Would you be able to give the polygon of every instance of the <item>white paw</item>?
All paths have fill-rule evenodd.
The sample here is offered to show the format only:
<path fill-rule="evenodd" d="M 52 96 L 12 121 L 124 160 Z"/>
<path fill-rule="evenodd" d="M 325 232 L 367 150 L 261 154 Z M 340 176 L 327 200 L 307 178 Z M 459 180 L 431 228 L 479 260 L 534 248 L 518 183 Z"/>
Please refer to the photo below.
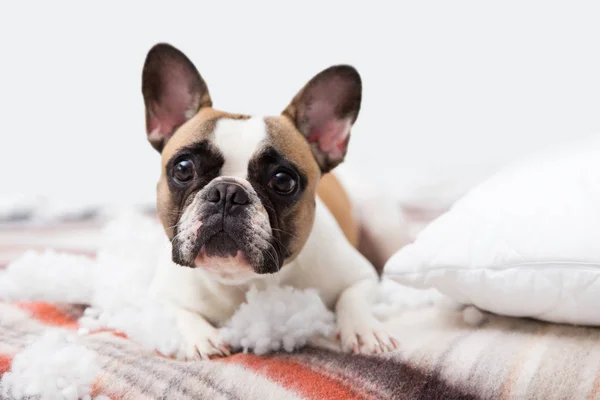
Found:
<path fill-rule="evenodd" d="M 219 331 L 199 315 L 188 311 L 180 310 L 177 322 L 183 343 L 176 356 L 178 359 L 187 360 L 193 360 L 200 359 L 207 360 L 212 358 L 229 356 L 231 353 L 231 347 L 220 339 Z"/>
<path fill-rule="evenodd" d="M 339 329 L 339 337 L 341 345 L 343 351 L 358 354 L 376 354 L 394 351 L 399 348 L 398 341 L 388 333 L 385 327 L 378 321 L 373 318 L 368 321 L 363 321 L 363 323 L 340 324 Z"/>
<path fill-rule="evenodd" d="M 217 331 L 215 334 L 205 336 L 197 335 L 194 337 L 190 337 L 184 338 L 185 342 L 177 355 L 177 359 L 188 360 L 196 360 L 198 359 L 207 360 L 219 357 L 225 357 L 231 355 L 231 347 L 225 343 L 221 342 Z"/>

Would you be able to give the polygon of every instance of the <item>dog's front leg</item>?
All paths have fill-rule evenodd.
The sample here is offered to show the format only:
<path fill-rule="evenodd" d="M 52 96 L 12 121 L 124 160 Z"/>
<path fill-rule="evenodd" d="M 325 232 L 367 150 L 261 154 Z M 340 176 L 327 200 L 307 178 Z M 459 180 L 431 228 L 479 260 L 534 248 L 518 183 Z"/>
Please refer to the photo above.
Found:
<path fill-rule="evenodd" d="M 227 356 L 231 354 L 231 347 L 221 341 L 218 330 L 203 317 L 199 314 L 182 308 L 175 309 L 176 315 L 177 326 L 183 342 L 176 358 L 189 360 L 194 359 L 210 359 L 210 358 Z"/>
<path fill-rule="evenodd" d="M 366 354 L 372 354 L 391 351 L 398 348 L 398 343 L 387 331 L 385 327 L 373 314 L 371 308 L 376 296 L 379 282 L 374 279 L 366 279 L 357 282 L 343 291 L 337 301 L 336 308 L 338 331 L 343 351 Z"/>

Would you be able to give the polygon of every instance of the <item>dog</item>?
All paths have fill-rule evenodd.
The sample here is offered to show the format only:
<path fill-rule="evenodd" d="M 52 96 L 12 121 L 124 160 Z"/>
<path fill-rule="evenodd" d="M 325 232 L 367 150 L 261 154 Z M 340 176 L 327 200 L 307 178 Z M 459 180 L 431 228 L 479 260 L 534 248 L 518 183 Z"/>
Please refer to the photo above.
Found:
<path fill-rule="evenodd" d="M 370 354 L 392 351 L 399 345 L 370 311 L 379 287 L 379 277 L 372 265 L 356 248 L 358 233 L 349 198 L 332 170 L 343 161 L 347 151 L 351 128 L 356 120 L 361 106 L 362 84 L 360 74 L 350 65 L 336 65 L 324 70 L 312 78 L 296 95 L 279 116 L 257 117 L 226 112 L 214 109 L 207 85 L 190 59 L 170 44 L 160 43 L 149 49 L 142 72 L 142 91 L 145 107 L 147 140 L 161 154 L 161 174 L 157 187 L 157 212 L 170 244 L 152 282 L 153 293 L 175 307 L 177 327 L 185 343 L 180 356 L 187 359 L 229 356 L 231 348 L 219 338 L 218 326 L 227 320 L 245 300 L 245 293 L 251 286 L 262 287 L 274 283 L 296 287 L 317 289 L 325 305 L 335 311 L 341 349 L 348 352 Z"/>

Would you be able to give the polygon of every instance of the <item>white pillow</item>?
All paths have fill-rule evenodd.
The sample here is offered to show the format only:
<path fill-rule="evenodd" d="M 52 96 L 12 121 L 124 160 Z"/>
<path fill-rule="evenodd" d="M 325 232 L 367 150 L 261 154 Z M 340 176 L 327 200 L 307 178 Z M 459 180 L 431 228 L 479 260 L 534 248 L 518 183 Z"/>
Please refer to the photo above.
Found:
<path fill-rule="evenodd" d="M 433 222 L 420 233 L 415 242 L 399 250 L 388 262 L 384 274 L 397 282 L 418 288 L 434 288 L 461 303 L 474 305 L 480 309 L 509 316 L 528 317 L 555 322 L 589 325 L 600 325 L 600 137 L 594 137 L 582 144 L 538 155 L 505 169 L 473 189 L 447 212 Z"/>

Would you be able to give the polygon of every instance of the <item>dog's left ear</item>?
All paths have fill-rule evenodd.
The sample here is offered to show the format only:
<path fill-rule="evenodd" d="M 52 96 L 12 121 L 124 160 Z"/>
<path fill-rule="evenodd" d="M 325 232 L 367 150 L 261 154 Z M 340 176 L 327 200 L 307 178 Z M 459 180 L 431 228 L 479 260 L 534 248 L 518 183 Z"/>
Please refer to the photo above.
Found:
<path fill-rule="evenodd" d="M 203 107 L 211 107 L 212 103 L 207 86 L 205 82 L 191 61 L 181 51 L 166 43 L 159 43 L 150 49 L 146 58 L 142 74 L 142 90 L 146 111 L 146 127 L 148 140 L 157 151 L 161 152 L 166 143 L 174 133 L 176 129 L 193 116 Z"/>
<path fill-rule="evenodd" d="M 337 65 L 329 68 L 321 72 L 309 81 L 305 86 L 294 98 L 283 114 L 291 119 L 310 144 L 313 154 L 323 173 L 327 173 L 343 161 L 346 154 L 349 141 L 351 128 L 357 118 L 361 106 L 362 86 L 360 75 L 353 67 L 346 65 Z"/>

